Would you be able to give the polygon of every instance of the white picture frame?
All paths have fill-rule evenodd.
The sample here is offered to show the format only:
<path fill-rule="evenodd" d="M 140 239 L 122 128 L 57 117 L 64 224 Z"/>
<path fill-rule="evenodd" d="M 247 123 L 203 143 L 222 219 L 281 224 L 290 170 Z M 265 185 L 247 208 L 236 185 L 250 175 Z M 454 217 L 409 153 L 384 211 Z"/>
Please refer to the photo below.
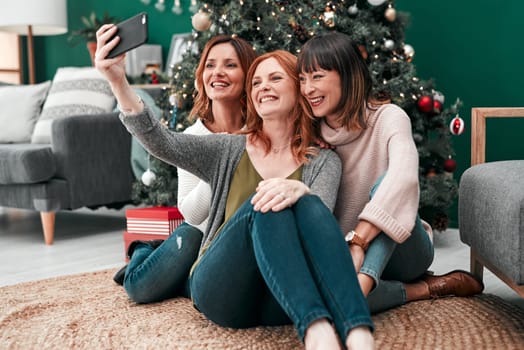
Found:
<path fill-rule="evenodd" d="M 172 37 L 169 51 L 165 67 L 165 72 L 169 73 L 171 67 L 177 63 L 182 62 L 182 55 L 189 50 L 193 50 L 193 53 L 198 53 L 198 46 L 191 33 L 180 33 L 178 34 L 174 34 Z M 191 42 L 191 47 L 189 47 L 189 42 Z"/>
<path fill-rule="evenodd" d="M 126 55 L 126 61 L 125 65 L 126 74 L 133 76 L 139 76 L 144 73 L 147 67 L 151 65 L 156 65 L 160 67 L 161 72 L 163 64 L 162 59 L 162 49 L 161 45 L 145 44 L 134 49 L 129 51 Z"/>

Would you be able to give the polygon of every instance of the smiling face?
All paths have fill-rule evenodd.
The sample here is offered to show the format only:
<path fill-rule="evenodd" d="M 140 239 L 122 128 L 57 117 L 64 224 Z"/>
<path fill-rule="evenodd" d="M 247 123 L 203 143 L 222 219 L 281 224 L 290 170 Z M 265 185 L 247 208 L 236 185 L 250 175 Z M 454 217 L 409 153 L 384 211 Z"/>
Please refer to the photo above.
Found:
<path fill-rule="evenodd" d="M 318 69 L 307 73 L 303 71 L 300 75 L 300 79 L 301 93 L 307 100 L 312 109 L 313 113 L 315 117 L 325 117 L 329 120 L 334 120 L 339 116 L 341 111 L 338 110 L 340 101 L 342 95 L 341 90 L 341 82 L 340 75 L 334 70 L 328 70 Z"/>
<path fill-rule="evenodd" d="M 295 106 L 297 98 L 297 93 L 293 79 L 288 75 L 284 69 L 275 58 L 271 57 L 260 62 L 256 68 L 251 83 L 251 98 L 258 115 L 264 119 L 273 116 L 288 116 Z"/>
<path fill-rule="evenodd" d="M 205 62 L 205 67 L 203 71 L 203 81 L 206 94 L 210 100 L 217 101 L 223 100 L 224 101 L 231 100 L 238 101 L 241 97 L 243 92 L 244 86 L 245 73 L 242 69 L 240 61 L 234 47 L 227 42 L 222 44 L 218 44 L 211 48 Z"/>

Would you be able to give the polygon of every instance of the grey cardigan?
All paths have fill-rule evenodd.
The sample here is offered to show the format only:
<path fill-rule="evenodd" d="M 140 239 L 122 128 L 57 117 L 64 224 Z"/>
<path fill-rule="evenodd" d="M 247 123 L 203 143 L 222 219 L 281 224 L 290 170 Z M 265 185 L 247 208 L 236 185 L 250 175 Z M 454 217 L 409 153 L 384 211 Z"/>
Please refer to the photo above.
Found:
<path fill-rule="evenodd" d="M 212 190 L 211 209 L 208 223 L 202 242 L 202 247 L 212 240 L 217 230 L 223 222 L 227 198 L 232 177 L 246 146 L 246 135 L 213 134 L 209 135 L 195 135 L 172 132 L 162 125 L 153 115 L 147 107 L 140 114 L 124 116 L 121 112 L 120 118 L 129 132 L 136 137 L 149 153 L 169 164 L 185 169 L 210 184 Z M 321 149 L 319 155 L 312 158 L 310 162 L 304 165 L 302 173 L 302 181 L 311 189 L 311 193 L 318 195 L 330 210 L 334 208 L 341 175 L 341 163 L 337 154 L 331 150 Z"/>

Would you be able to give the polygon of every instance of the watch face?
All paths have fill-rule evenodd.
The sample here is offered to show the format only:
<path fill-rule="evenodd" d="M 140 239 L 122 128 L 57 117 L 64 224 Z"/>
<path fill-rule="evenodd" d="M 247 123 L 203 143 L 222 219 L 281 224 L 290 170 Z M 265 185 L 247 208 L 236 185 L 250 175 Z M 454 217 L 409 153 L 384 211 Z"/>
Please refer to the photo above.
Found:
<path fill-rule="evenodd" d="M 350 231 L 346 236 L 345 238 L 346 242 L 351 242 L 353 240 L 355 232 L 354 231 Z"/>

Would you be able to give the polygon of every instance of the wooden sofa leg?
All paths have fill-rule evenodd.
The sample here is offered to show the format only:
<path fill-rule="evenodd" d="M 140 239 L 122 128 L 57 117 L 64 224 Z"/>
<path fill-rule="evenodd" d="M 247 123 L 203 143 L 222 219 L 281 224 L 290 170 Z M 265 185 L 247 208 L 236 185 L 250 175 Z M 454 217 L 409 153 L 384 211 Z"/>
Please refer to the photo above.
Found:
<path fill-rule="evenodd" d="M 45 244 L 48 245 L 52 245 L 53 243 L 54 237 L 55 223 L 55 219 L 56 213 L 54 212 L 40 212 L 42 225 L 43 229 Z"/>
<path fill-rule="evenodd" d="M 482 263 L 477 259 L 477 255 L 475 251 L 472 248 L 470 251 L 470 272 L 481 280 L 483 280 L 483 269 L 484 267 Z"/>

